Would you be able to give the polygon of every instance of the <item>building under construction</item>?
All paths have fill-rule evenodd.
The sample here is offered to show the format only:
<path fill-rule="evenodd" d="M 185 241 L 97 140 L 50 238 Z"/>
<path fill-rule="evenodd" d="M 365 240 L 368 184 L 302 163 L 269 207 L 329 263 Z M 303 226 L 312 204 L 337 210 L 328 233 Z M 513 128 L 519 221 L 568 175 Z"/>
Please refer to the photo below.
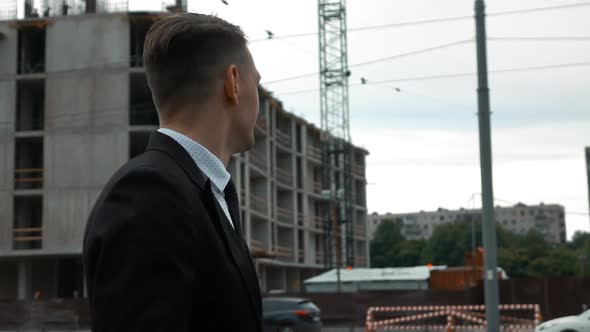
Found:
<path fill-rule="evenodd" d="M 81 260 L 83 234 L 89 212 L 105 183 L 120 166 L 144 150 L 150 133 L 158 128 L 158 119 L 142 66 L 142 54 L 144 37 L 152 23 L 175 8 L 164 1 L 158 12 L 131 12 L 126 1 L 91 1 L 81 4 L 76 1 L 35 1 L 32 8 L 18 9 L 8 0 L 0 8 L 0 156 L 0 299 L 28 299 L 38 290 L 43 298 L 82 296 L 85 292 Z M 322 168 L 321 129 L 283 110 L 282 103 L 262 88 L 260 94 L 260 113 L 256 130 L 256 145 L 250 152 L 234 156 L 229 167 L 239 192 L 245 237 L 254 257 L 263 291 L 299 291 L 303 281 L 326 270 L 334 260 L 329 239 L 343 237 L 338 227 L 330 227 L 323 217 L 330 204 L 321 190 Z M 352 146 L 352 238 L 345 241 L 353 254 L 352 266 L 368 267 L 368 242 L 366 237 L 365 150 Z"/>

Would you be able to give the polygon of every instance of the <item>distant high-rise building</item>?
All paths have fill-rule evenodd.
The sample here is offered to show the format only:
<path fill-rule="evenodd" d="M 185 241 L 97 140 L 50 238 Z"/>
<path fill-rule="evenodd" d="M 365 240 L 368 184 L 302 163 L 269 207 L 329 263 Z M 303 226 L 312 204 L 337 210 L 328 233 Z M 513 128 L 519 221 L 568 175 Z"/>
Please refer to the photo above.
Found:
<path fill-rule="evenodd" d="M 564 243 L 566 239 L 565 214 L 563 206 L 555 204 L 525 205 L 520 203 L 512 207 L 496 207 L 494 213 L 498 224 L 506 230 L 519 234 L 524 234 L 531 230 L 535 230 L 542 234 L 548 242 L 557 243 Z M 380 215 L 375 213 L 368 216 L 368 224 L 369 238 L 372 239 L 379 224 L 386 221 L 391 221 L 399 224 L 403 236 L 407 239 L 426 239 L 431 237 L 434 231 L 439 225 L 462 221 L 467 222 L 481 222 L 481 209 L 472 209 L 448 210 L 440 207 L 437 211 L 393 214 L 389 213 Z"/>

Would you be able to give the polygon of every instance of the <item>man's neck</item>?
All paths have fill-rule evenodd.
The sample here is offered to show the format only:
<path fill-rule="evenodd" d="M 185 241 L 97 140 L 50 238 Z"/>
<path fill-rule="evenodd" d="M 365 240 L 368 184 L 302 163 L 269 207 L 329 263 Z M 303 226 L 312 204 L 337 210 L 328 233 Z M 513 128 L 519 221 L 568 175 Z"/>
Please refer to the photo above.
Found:
<path fill-rule="evenodd" d="M 209 125 L 212 122 L 207 122 L 207 128 L 203 128 L 203 126 L 194 126 L 190 128 L 186 126 L 173 124 L 169 123 L 161 125 L 161 128 L 171 129 L 188 137 L 195 141 L 204 147 L 214 155 L 221 160 L 225 167 L 227 167 L 232 153 L 227 146 L 225 136 L 220 134 L 225 133 L 225 131 L 218 123 Z M 216 132 L 216 135 L 211 135 Z"/>

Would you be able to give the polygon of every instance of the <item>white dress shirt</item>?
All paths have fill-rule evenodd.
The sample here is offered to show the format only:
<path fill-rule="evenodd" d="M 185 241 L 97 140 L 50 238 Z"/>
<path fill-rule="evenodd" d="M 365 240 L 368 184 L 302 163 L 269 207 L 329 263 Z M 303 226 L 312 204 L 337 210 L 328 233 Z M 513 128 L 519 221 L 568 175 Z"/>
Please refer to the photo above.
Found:
<path fill-rule="evenodd" d="M 161 128 L 157 131 L 170 137 L 180 144 L 189 154 L 199 168 L 207 178 L 209 178 L 213 185 L 212 187 L 213 193 L 230 223 L 231 226 L 235 228 L 229 210 L 228 205 L 225 199 L 224 189 L 230 180 L 231 176 L 220 159 L 200 144 L 192 139 L 182 134 L 167 128 Z"/>

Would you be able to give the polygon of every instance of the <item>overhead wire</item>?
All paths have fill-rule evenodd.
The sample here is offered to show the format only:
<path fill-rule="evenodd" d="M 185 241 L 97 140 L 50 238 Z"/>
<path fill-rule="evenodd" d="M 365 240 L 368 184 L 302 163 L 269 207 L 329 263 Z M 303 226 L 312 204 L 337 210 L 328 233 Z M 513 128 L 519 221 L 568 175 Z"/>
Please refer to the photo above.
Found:
<path fill-rule="evenodd" d="M 473 42 L 475 40 L 472 38 L 470 39 L 464 39 L 447 43 L 437 45 L 425 48 L 397 54 L 390 56 L 369 60 L 351 64 L 347 67 L 351 68 L 364 66 L 391 60 L 398 59 L 415 55 L 427 53 Z M 272 84 L 304 78 L 317 75 L 320 73 L 316 71 L 284 78 L 263 82 L 264 85 L 268 84 Z"/>
<path fill-rule="evenodd" d="M 462 15 L 460 16 L 445 17 L 439 18 L 417 20 L 387 24 L 356 27 L 348 28 L 346 32 L 355 32 L 400 27 L 428 24 L 449 22 L 473 19 L 473 15 Z M 485 15 L 488 17 L 497 17 L 521 14 L 547 11 L 565 9 L 570 9 L 590 6 L 590 2 L 587 1 L 578 3 L 541 7 L 528 8 L 488 13 Z M 313 36 L 317 35 L 317 32 L 307 32 L 278 36 L 274 36 L 271 38 L 263 38 L 255 39 L 248 41 L 251 43 L 266 41 L 270 41 L 276 39 L 283 39 Z"/>
<path fill-rule="evenodd" d="M 416 50 L 385 57 L 365 61 L 349 65 L 349 68 L 359 67 L 407 57 L 422 54 L 466 44 L 474 42 L 473 38 L 469 39 L 465 39 Z M 491 41 L 590 41 L 590 36 L 573 36 L 569 37 L 493 37 L 487 39 Z M 274 84 L 314 76 L 319 74 L 319 72 L 309 72 L 307 73 L 264 82 L 262 84 Z M 460 74 L 460 76 L 464 76 L 466 74 Z M 472 75 L 470 72 L 468 75 Z"/>
<path fill-rule="evenodd" d="M 488 37 L 487 40 L 490 41 L 590 41 L 590 36 L 569 36 L 547 37 L 528 37 L 524 36 L 522 37 Z"/>
<path fill-rule="evenodd" d="M 364 84 L 360 83 L 355 83 L 349 84 L 349 86 L 368 85 L 376 85 L 401 82 L 406 82 L 430 80 L 447 79 L 453 78 L 468 77 L 477 75 L 477 72 L 464 72 L 458 73 L 443 74 L 424 76 L 408 77 L 396 79 L 392 79 L 372 81 L 368 81 Z M 590 66 L 590 61 L 586 62 L 580 62 L 544 65 L 538 66 L 532 66 L 511 68 L 495 70 L 490 70 L 489 73 L 507 73 L 518 72 L 539 71 L 563 68 L 569 68 Z M 310 92 L 319 90 L 319 88 L 310 88 L 283 92 L 274 92 L 274 94 L 281 95 L 298 94 Z"/>

